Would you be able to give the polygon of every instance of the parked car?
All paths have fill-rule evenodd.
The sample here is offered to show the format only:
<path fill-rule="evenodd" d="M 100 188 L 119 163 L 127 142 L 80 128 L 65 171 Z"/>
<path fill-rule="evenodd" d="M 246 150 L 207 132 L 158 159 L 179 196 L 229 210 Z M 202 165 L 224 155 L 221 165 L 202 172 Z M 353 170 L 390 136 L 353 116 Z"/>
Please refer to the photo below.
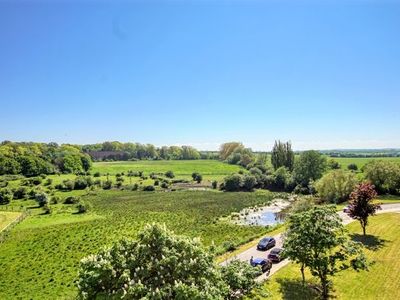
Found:
<path fill-rule="evenodd" d="M 349 205 L 348 205 L 344 207 L 343 210 L 344 213 L 348 213 L 349 211 Z"/>
<path fill-rule="evenodd" d="M 267 258 L 273 262 L 279 262 L 283 259 L 282 255 L 283 249 L 281 248 L 273 248 L 268 255 Z"/>
<path fill-rule="evenodd" d="M 250 260 L 250 262 L 251 266 L 255 267 L 260 266 L 263 273 L 268 272 L 269 272 L 272 267 L 272 263 L 269 259 L 261 258 L 257 258 L 253 259 L 253 256 Z"/>
<path fill-rule="evenodd" d="M 257 246 L 257 250 L 267 250 L 274 247 L 276 244 L 276 240 L 274 238 L 270 237 L 266 237 L 262 239 L 261 239 L 258 244 Z"/>

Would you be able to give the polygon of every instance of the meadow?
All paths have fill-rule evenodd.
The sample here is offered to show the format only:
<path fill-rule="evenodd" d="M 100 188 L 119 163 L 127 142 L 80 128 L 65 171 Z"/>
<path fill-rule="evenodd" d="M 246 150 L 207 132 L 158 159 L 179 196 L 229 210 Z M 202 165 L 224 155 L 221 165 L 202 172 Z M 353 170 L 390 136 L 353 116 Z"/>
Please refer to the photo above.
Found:
<path fill-rule="evenodd" d="M 353 158 L 343 157 L 338 157 L 330 158 L 330 156 L 327 160 L 332 159 L 338 162 L 341 166 L 341 168 L 346 169 L 348 165 L 353 163 L 357 165 L 358 169 L 360 170 L 364 165 L 373 160 L 377 160 L 392 161 L 400 163 L 400 157 L 373 157 L 361 158 L 357 158 L 351 157 Z"/>
<path fill-rule="evenodd" d="M 147 176 L 151 173 L 164 173 L 168 171 L 173 171 L 176 177 L 184 179 L 191 179 L 192 172 L 197 172 L 203 175 L 203 179 L 207 181 L 215 180 L 220 181 L 226 176 L 239 171 L 241 168 L 240 166 L 227 164 L 216 160 L 154 160 L 155 161 L 147 160 L 141 161 L 128 161 L 106 162 L 97 162 L 93 164 L 92 173 L 99 172 L 103 174 L 109 173 L 111 176 L 122 172 L 126 173 L 130 170 L 134 171 L 143 171 Z"/>
<path fill-rule="evenodd" d="M 357 272 L 349 270 L 344 271 L 336 276 L 333 281 L 334 290 L 332 294 L 337 299 L 349 300 L 356 299 L 386 299 L 388 300 L 400 298 L 400 292 L 397 285 L 400 281 L 400 263 L 398 256 L 400 245 L 400 237 L 399 233 L 400 225 L 400 214 L 382 214 L 371 218 L 367 231 L 368 234 L 366 238 L 362 238 L 362 232 L 358 222 L 354 222 L 348 225 L 347 228 L 354 239 L 363 243 L 366 247 L 365 251 L 371 264 L 368 271 L 361 271 Z M 259 289 L 252 294 L 248 299 L 285 299 L 289 300 L 306 299 L 319 299 L 317 294 L 309 286 L 318 282 L 307 272 L 306 277 L 309 285 L 305 287 L 302 286 L 299 268 L 296 264 L 291 263 L 278 272 Z"/>
<path fill-rule="evenodd" d="M 275 197 L 273 193 L 263 191 L 252 193 L 226 193 L 218 191 L 137 192 L 130 191 L 100 190 L 82 197 L 93 205 L 92 212 L 81 215 L 60 206 L 52 215 L 41 215 L 41 208 L 33 209 L 33 214 L 13 229 L 7 241 L 0 245 L 0 271 L 0 299 L 48 299 L 73 298 L 77 292 L 74 284 L 80 259 L 95 252 L 121 238 L 134 238 L 136 234 L 145 224 L 154 222 L 163 223 L 178 234 L 182 234 L 193 237 L 199 237 L 206 246 L 215 245 L 220 253 L 225 251 L 223 244 L 227 242 L 239 245 L 268 232 L 268 228 L 253 226 L 241 226 L 218 220 L 223 216 L 239 211 L 245 207 L 265 204 Z"/>
<path fill-rule="evenodd" d="M 19 212 L 12 212 L 0 211 L 0 232 L 16 219 L 20 214 Z"/>

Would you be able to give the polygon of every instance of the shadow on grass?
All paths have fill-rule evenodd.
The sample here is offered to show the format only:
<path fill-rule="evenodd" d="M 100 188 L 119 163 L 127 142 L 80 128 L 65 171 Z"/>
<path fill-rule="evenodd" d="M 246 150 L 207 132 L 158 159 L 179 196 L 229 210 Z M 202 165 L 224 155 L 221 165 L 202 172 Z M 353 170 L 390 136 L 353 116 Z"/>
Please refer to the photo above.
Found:
<path fill-rule="evenodd" d="M 285 279 L 278 279 L 277 281 L 280 285 L 280 291 L 282 295 L 282 299 L 289 300 L 311 300 L 320 299 L 320 294 L 315 287 L 307 283 L 304 286 L 301 280 Z"/>
<path fill-rule="evenodd" d="M 376 251 L 380 249 L 385 246 L 386 243 L 390 241 L 383 239 L 373 235 L 365 235 L 365 236 L 361 234 L 351 234 L 350 236 L 353 241 L 359 242 L 363 244 L 365 248 L 370 249 L 368 250 Z"/>

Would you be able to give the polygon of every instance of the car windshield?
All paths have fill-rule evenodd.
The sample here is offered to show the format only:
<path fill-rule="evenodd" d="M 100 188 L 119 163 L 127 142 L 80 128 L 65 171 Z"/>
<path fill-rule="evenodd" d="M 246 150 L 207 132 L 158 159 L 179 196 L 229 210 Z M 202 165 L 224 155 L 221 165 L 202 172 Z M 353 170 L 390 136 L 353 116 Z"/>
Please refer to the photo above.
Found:
<path fill-rule="evenodd" d="M 264 243 L 268 243 L 269 242 L 271 238 L 264 238 L 259 242 Z"/>

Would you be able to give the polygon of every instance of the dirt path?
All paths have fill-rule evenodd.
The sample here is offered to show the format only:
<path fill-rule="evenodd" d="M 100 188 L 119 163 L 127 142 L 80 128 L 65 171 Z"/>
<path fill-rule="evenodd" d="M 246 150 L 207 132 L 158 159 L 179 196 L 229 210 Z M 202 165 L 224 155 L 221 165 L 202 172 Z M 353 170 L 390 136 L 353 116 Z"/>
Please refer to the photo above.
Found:
<path fill-rule="evenodd" d="M 265 251 L 258 251 L 256 245 L 238 254 L 234 257 L 228 259 L 221 263 L 221 265 L 226 265 L 231 261 L 237 259 L 249 262 L 251 257 L 258 258 L 256 257 L 266 258 L 271 250 Z M 400 213 L 400 203 L 395 204 L 385 204 L 381 205 L 382 209 L 376 212 L 378 214 L 395 212 Z M 289 260 L 285 259 L 279 263 L 274 264 L 269 275 L 270 276 L 289 263 Z M 342 219 L 343 224 L 346 225 L 356 220 L 350 218 L 347 214 L 342 212 L 337 212 Z M 273 236 L 276 241 L 276 247 L 282 247 L 283 241 L 282 234 Z M 257 281 L 262 281 L 268 277 L 265 273 L 257 278 Z"/>

